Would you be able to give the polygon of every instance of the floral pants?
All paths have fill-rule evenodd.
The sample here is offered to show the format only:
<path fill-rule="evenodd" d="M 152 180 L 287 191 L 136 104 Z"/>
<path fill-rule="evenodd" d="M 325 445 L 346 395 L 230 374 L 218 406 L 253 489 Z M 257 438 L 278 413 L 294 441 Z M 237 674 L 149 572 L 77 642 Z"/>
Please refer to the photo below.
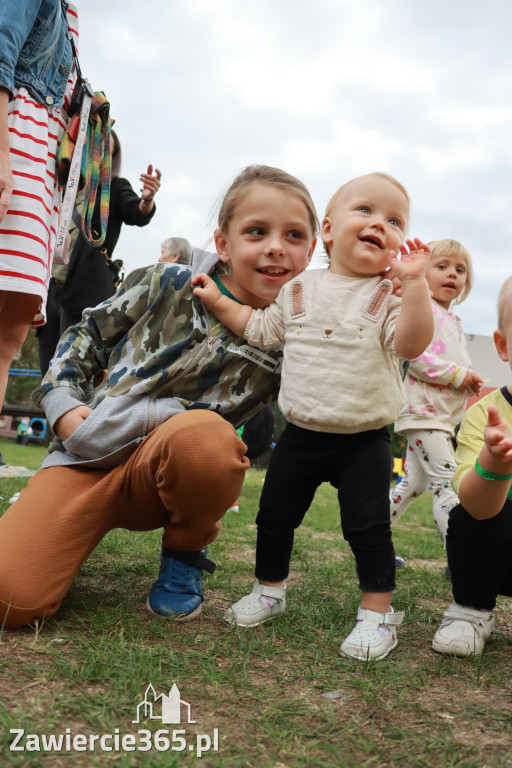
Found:
<path fill-rule="evenodd" d="M 392 526 L 403 515 L 413 500 L 429 489 L 433 490 L 433 515 L 436 526 L 445 545 L 449 511 L 460 502 L 451 485 L 451 479 L 456 466 L 453 451 L 452 440 L 449 434 L 441 430 L 409 430 L 404 433 L 408 441 L 408 446 L 405 467 L 405 474 L 401 482 L 390 490 L 390 512 Z"/>

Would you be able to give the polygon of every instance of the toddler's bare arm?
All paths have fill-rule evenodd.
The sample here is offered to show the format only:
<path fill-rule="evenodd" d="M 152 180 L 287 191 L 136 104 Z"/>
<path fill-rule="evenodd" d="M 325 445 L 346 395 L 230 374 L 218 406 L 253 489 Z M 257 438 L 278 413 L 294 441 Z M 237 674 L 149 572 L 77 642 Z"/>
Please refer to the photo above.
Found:
<path fill-rule="evenodd" d="M 429 261 L 430 255 L 429 247 L 417 238 L 407 240 L 405 245 L 400 246 L 401 257 L 399 261 L 397 254 L 393 254 L 391 262 L 393 276 L 397 277 L 401 281 L 402 307 L 395 327 L 394 342 L 395 350 L 399 356 L 411 360 L 422 354 L 432 340 L 434 325 L 429 286 L 425 277 Z"/>
<path fill-rule="evenodd" d="M 242 305 L 223 295 L 215 283 L 208 275 L 201 273 L 196 276 L 192 279 L 192 283 L 195 287 L 193 291 L 194 295 L 201 299 L 207 309 L 213 313 L 221 322 L 238 336 L 242 337 L 252 312 L 252 308 L 247 305 Z"/>

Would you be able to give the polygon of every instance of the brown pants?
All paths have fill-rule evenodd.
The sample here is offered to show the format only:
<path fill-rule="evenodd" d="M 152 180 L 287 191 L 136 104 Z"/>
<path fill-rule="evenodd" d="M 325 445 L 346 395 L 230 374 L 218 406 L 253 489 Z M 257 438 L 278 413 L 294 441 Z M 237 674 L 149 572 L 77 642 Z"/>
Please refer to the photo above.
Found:
<path fill-rule="evenodd" d="M 31 478 L 27 487 L 0 520 L 0 624 L 14 629 L 56 612 L 80 567 L 107 532 L 115 528 L 141 531 L 164 527 L 163 546 L 182 551 L 198 551 L 216 538 L 221 525 L 220 519 L 239 494 L 249 462 L 245 455 L 246 446 L 238 437 L 233 427 L 217 414 L 204 410 L 191 410 L 174 416 L 146 437 L 126 462 L 110 471 L 64 466 L 43 469 Z"/>

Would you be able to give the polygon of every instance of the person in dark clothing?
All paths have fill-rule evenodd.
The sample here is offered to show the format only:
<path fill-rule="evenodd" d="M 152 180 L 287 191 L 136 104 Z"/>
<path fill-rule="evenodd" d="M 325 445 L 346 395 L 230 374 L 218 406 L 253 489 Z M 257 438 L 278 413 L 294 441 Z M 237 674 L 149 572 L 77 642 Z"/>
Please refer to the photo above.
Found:
<path fill-rule="evenodd" d="M 84 196 L 83 192 L 78 194 L 69 233 L 70 237 L 70 258 L 67 265 L 54 265 L 49 287 L 47 306 L 47 323 L 37 329 L 41 375 L 46 374 L 60 338 L 67 328 L 80 322 L 84 308 L 98 305 L 113 294 L 122 278 L 123 261 L 111 259 L 118 241 L 123 224 L 142 227 L 150 222 L 156 210 L 153 198 L 160 186 L 161 172 L 149 164 L 146 173 L 141 174 L 140 179 L 143 186 L 141 197 L 137 196 L 128 180 L 119 176 L 121 165 L 121 146 L 116 133 L 111 131 L 112 167 L 109 217 L 105 240 L 101 247 L 94 247 L 87 242 L 80 231 L 80 225 Z"/>

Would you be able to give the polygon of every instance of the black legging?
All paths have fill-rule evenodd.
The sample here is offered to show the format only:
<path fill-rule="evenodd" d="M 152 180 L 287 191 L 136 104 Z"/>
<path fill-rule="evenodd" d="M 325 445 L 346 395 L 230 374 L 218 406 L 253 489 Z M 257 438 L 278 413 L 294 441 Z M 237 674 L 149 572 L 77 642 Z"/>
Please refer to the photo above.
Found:
<path fill-rule="evenodd" d="M 448 562 L 451 573 L 453 595 L 456 603 L 481 610 L 491 610 L 495 607 L 498 594 L 512 596 L 512 502 L 507 500 L 499 515 L 486 520 L 476 520 L 459 504 L 450 511 L 446 543 Z"/>
<path fill-rule="evenodd" d="M 337 434 L 312 431 L 288 424 L 274 449 L 267 472 L 256 522 L 258 527 L 256 562 L 256 577 L 262 580 L 277 582 L 287 578 L 294 537 L 294 531 L 301 523 L 320 484 L 326 481 L 338 490 L 343 535 L 350 545 L 355 557 L 361 590 L 372 592 L 388 592 L 395 588 L 395 558 L 391 535 L 389 493 L 391 463 L 390 440 L 387 428 L 354 434 Z"/>

